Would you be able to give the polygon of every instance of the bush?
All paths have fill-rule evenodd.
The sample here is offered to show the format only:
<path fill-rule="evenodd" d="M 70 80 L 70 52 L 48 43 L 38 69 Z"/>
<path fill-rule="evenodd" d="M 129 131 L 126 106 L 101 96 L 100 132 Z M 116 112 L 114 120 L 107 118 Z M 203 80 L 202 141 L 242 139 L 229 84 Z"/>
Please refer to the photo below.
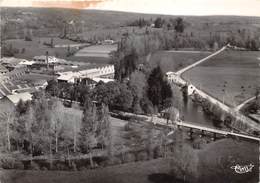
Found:
<path fill-rule="evenodd" d="M 193 148 L 196 149 L 203 149 L 207 143 L 208 142 L 204 139 L 203 139 L 197 138 L 199 139 L 194 140 L 193 144 Z"/>
<path fill-rule="evenodd" d="M 112 157 L 107 161 L 106 162 L 106 166 L 117 165 L 122 164 L 122 162 L 120 158 L 118 157 Z"/>
<path fill-rule="evenodd" d="M 153 152 L 154 156 L 154 160 L 155 159 L 162 157 L 163 157 L 163 153 L 162 149 L 158 146 L 154 148 L 154 154 Z"/>
<path fill-rule="evenodd" d="M 76 171 L 77 171 L 77 166 L 75 162 L 72 162 L 71 165 L 71 170 Z"/>
<path fill-rule="evenodd" d="M 67 165 L 63 163 L 57 163 L 55 166 L 55 168 L 56 170 L 65 171 L 69 169 Z"/>
<path fill-rule="evenodd" d="M 45 166 L 44 166 L 40 168 L 40 170 L 45 171 L 47 171 L 49 169 Z"/>
<path fill-rule="evenodd" d="M 131 130 L 131 126 L 130 122 L 127 122 L 127 124 L 125 124 L 124 129 L 126 131 L 130 131 Z"/>
<path fill-rule="evenodd" d="M 30 170 L 40 170 L 40 168 L 38 164 L 33 161 L 32 161 L 30 165 Z"/>
<path fill-rule="evenodd" d="M 15 160 L 13 159 L 2 159 L 0 163 L 1 163 L 0 167 L 1 165 L 1 168 L 6 169 L 13 169 L 14 167 Z"/>
<path fill-rule="evenodd" d="M 24 170 L 24 164 L 20 161 L 16 161 L 14 164 L 14 169 L 23 170 Z"/>
<path fill-rule="evenodd" d="M 145 161 L 149 159 L 148 156 L 147 152 L 143 151 L 141 152 L 139 152 L 137 156 L 137 160 L 140 161 Z"/>
<path fill-rule="evenodd" d="M 132 153 L 126 153 L 123 158 L 123 162 L 126 163 L 135 162 L 136 159 L 134 154 Z"/>

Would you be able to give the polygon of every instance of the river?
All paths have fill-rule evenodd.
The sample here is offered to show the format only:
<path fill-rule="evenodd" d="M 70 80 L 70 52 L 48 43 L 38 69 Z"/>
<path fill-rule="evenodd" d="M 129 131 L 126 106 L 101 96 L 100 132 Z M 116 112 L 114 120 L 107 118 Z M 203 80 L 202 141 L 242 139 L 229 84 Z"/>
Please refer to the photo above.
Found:
<path fill-rule="evenodd" d="M 190 97 L 188 97 L 185 99 L 182 92 L 179 87 L 173 84 L 172 86 L 173 92 L 173 103 L 174 107 L 178 109 L 180 111 L 180 115 L 185 121 L 192 122 L 196 124 L 200 124 L 205 126 L 214 127 L 214 123 L 210 116 L 206 114 L 203 110 L 201 106 L 193 102 Z"/>

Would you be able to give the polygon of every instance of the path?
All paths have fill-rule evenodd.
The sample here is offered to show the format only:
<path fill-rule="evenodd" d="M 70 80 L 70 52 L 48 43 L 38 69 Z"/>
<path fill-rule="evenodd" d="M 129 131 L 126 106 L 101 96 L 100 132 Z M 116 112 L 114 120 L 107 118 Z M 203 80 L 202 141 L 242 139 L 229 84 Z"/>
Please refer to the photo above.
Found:
<path fill-rule="evenodd" d="M 200 60 L 180 70 L 175 73 L 180 76 L 180 75 L 196 66 L 202 63 L 215 56 L 219 54 L 224 51 L 227 47 L 228 46 L 224 46 L 223 48 L 212 54 L 208 56 L 207 57 Z"/>
<path fill-rule="evenodd" d="M 233 109 L 236 111 L 239 111 L 248 103 L 256 99 L 255 95 L 254 97 L 250 98 L 242 103 Z"/>

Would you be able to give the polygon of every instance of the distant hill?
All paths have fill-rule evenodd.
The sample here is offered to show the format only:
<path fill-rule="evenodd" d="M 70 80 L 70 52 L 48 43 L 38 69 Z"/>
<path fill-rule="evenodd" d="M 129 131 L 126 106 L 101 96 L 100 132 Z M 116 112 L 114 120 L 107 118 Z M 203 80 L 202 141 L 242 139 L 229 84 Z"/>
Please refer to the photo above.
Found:
<path fill-rule="evenodd" d="M 3 7 L 1 10 L 1 26 L 7 38 L 15 38 L 22 37 L 28 29 L 32 31 L 35 36 L 42 36 L 60 34 L 64 26 L 64 22 L 70 23 L 70 28 L 77 32 L 92 31 L 98 29 L 113 29 L 126 26 L 130 22 L 142 18 L 149 20 L 153 19 L 154 21 L 158 16 L 166 19 L 171 18 L 175 18 L 178 16 L 165 15 L 149 14 L 133 13 L 109 11 L 93 10 L 64 9 L 60 8 L 9 8 Z M 215 31 L 216 29 L 220 31 L 227 31 L 239 29 L 250 29 L 251 32 L 260 31 L 260 17 L 229 16 L 181 16 L 184 20 L 190 24 L 189 28 L 193 30 L 202 30 Z"/>

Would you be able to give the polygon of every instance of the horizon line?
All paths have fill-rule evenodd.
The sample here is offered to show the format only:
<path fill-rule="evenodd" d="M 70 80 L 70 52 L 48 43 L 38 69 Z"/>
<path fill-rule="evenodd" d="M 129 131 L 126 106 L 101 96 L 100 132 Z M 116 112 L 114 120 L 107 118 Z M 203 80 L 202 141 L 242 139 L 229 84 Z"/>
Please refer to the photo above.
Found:
<path fill-rule="evenodd" d="M 71 10 L 86 11 L 90 10 L 91 11 L 104 11 L 109 12 L 124 13 L 139 14 L 148 15 L 152 15 L 171 16 L 187 16 L 185 17 L 191 16 L 196 17 L 219 16 L 239 17 L 255 17 L 260 18 L 260 16 L 258 15 L 247 15 L 229 14 L 203 14 L 199 15 L 195 14 L 167 14 L 152 12 L 151 13 L 134 11 L 115 10 L 106 9 L 94 8 L 79 8 L 65 7 L 47 6 L 49 7 L 39 6 L 0 6 L 0 10 L 2 8 L 18 8 L 22 9 L 23 8 L 27 8 L 50 9 L 62 9 Z"/>

